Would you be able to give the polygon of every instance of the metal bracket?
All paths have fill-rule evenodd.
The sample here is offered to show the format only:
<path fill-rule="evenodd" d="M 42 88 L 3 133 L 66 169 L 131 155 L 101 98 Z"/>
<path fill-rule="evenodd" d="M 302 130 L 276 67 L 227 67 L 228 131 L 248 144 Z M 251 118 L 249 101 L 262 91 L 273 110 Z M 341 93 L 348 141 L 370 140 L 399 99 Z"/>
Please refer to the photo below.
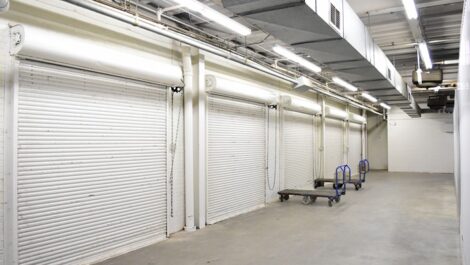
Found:
<path fill-rule="evenodd" d="M 184 6 L 180 5 L 175 5 L 175 6 L 164 8 L 158 8 L 156 12 L 157 17 L 157 21 L 160 22 L 161 22 L 161 18 L 162 14 L 164 14 L 166 12 L 182 8 Z"/>
<path fill-rule="evenodd" d="M 171 91 L 174 93 L 181 93 L 183 91 L 183 87 L 171 87 Z"/>

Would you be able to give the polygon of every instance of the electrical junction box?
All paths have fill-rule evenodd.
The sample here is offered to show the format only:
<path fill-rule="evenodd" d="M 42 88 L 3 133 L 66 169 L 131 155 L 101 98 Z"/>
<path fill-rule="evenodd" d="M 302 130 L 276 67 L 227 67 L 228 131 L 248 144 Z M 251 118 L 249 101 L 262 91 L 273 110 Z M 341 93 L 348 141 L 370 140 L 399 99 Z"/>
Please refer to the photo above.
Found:
<path fill-rule="evenodd" d="M 293 86 L 295 91 L 303 93 L 306 92 L 314 87 L 314 86 L 311 80 L 307 78 L 302 76 L 297 79 L 297 84 Z"/>
<path fill-rule="evenodd" d="M 430 70 L 422 70 L 421 76 L 422 78 L 422 82 L 420 85 L 419 82 L 418 74 L 417 70 L 413 71 L 412 80 L 413 84 L 414 84 L 418 87 L 427 88 L 431 87 L 435 87 L 441 84 L 442 84 L 443 78 L 443 74 L 442 69 L 434 69 Z"/>

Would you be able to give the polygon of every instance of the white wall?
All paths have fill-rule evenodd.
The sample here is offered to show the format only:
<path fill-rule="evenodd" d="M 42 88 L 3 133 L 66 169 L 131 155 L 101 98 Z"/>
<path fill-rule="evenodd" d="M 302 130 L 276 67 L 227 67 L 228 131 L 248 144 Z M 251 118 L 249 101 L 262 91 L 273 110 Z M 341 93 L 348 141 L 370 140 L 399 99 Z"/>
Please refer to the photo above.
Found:
<path fill-rule="evenodd" d="M 458 115 L 456 115 L 459 131 L 458 138 L 456 144 L 459 148 L 460 153 L 457 157 L 461 159 L 457 164 L 460 168 L 455 171 L 459 173 L 457 176 L 461 180 L 456 182 L 461 184 L 458 186 L 460 193 L 460 218 L 461 240 L 462 255 L 463 265 L 470 265 L 470 162 L 470 85 L 470 2 L 466 0 L 464 8 L 464 14 L 462 26 L 462 30 L 460 50 L 459 75 L 459 87 L 456 95 L 458 103 Z"/>
<path fill-rule="evenodd" d="M 388 161 L 389 171 L 394 172 L 418 172 L 441 173 L 453 173 L 454 162 L 453 159 L 453 116 L 450 114 L 423 114 L 421 118 L 412 119 L 399 109 L 393 108 L 389 116 L 388 125 Z"/>
<path fill-rule="evenodd" d="M 369 160 L 371 169 L 376 170 L 388 170 L 388 142 L 387 121 L 382 118 L 384 117 L 373 114 L 368 116 L 367 121 L 367 159 Z"/>

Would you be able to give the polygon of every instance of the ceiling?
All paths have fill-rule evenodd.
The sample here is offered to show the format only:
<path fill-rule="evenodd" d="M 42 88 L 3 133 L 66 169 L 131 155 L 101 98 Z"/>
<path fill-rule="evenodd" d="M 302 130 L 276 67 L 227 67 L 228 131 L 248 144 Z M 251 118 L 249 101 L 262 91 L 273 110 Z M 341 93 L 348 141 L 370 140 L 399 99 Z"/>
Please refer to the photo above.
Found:
<path fill-rule="evenodd" d="M 406 16 L 401 0 L 383 0 L 379 1 L 347 0 L 368 28 L 375 41 L 382 49 L 393 63 L 404 79 L 411 85 L 411 73 L 416 68 L 417 60 L 416 43 Z M 423 36 L 428 45 L 434 66 L 443 70 L 444 76 L 444 83 L 442 92 L 454 90 L 457 82 L 458 64 L 443 64 L 444 61 L 455 60 L 459 58 L 459 43 L 461 22 L 464 0 L 415 0 L 419 15 L 419 20 Z M 427 98 L 435 92 L 433 90 L 427 91 L 425 89 L 413 88 L 413 94 L 422 109 L 427 109 Z"/>
<path fill-rule="evenodd" d="M 243 17 L 236 15 L 223 7 L 222 0 L 198 0 L 201 2 L 248 26 L 252 29 L 252 34 L 246 37 L 241 37 L 228 31 L 222 27 L 203 18 L 197 14 L 183 8 L 178 8 L 165 12 L 163 18 L 177 27 L 192 31 L 196 31 L 209 41 L 217 42 L 244 54 L 249 58 L 265 62 L 267 64 L 277 64 L 289 69 L 300 72 L 322 81 L 327 81 L 331 74 L 325 65 L 321 65 L 327 70 L 319 76 L 302 70 L 297 64 L 286 61 L 277 61 L 278 55 L 274 54 L 272 50 L 273 45 L 281 42 L 277 39 Z M 358 0 L 347 0 L 368 28 L 374 40 L 382 49 L 408 84 L 412 86 L 411 75 L 417 64 L 416 42 L 410 26 L 407 20 L 401 0 L 382 0 L 378 1 Z M 442 64 L 443 61 L 458 59 L 460 27 L 463 7 L 463 0 L 415 0 L 418 9 L 420 26 L 423 37 L 428 44 L 435 67 L 443 68 L 445 82 L 440 92 L 453 91 L 456 84 L 458 68 L 458 64 L 448 65 Z M 129 2 L 138 3 L 153 15 L 158 8 L 172 7 L 176 5 L 170 0 L 96 0 L 100 1 L 110 1 L 123 5 Z M 435 92 L 424 89 L 413 88 L 413 95 L 421 108 L 427 108 L 427 98 Z M 316 60 L 307 54 L 300 54 L 314 61 Z M 278 0 L 272 0 L 273 4 Z"/>

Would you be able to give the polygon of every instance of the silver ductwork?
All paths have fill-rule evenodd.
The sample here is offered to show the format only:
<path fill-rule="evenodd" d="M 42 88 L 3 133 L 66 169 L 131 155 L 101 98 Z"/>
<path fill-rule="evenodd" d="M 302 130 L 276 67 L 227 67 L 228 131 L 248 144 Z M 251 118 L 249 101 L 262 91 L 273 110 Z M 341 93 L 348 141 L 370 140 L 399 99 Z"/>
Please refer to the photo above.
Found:
<path fill-rule="evenodd" d="M 346 0 L 275 0 L 271 1 L 265 0 L 222 0 L 224 7 L 245 19 L 293 48 L 297 51 L 307 55 L 318 63 L 332 70 L 335 74 L 390 105 L 398 107 L 404 106 L 409 108 L 412 101 L 407 92 L 407 86 L 398 72 L 384 53 L 374 41 L 365 26 Z"/>
<path fill-rule="evenodd" d="M 105 6 L 90 1 L 76 0 L 64 0 L 64 1 L 118 20 L 163 36 L 170 38 L 211 53 L 228 59 L 284 80 L 293 84 L 297 84 L 297 80 L 294 78 L 248 59 L 238 54 L 195 39 L 180 33 L 171 30 L 159 24 L 157 24 L 143 20 L 136 21 L 134 17 L 124 12 L 113 10 Z M 382 115 L 375 109 L 362 104 L 358 101 L 349 97 L 340 95 L 336 93 L 329 91 L 327 87 L 316 81 L 311 89 L 320 94 L 336 99 L 336 100 L 349 103 L 351 106 L 363 109 L 379 115 Z"/>

